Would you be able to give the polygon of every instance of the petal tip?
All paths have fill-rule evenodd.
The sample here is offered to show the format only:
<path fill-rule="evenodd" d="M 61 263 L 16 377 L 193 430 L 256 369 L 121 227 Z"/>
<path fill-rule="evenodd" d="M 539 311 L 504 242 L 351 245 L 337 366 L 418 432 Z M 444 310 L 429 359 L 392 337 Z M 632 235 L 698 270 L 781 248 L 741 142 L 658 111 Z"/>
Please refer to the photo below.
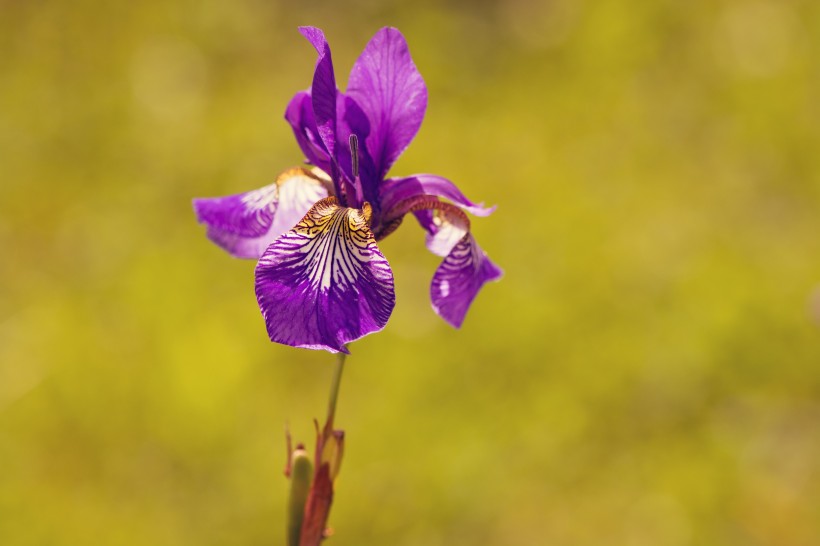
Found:
<path fill-rule="evenodd" d="M 395 36 L 400 38 L 404 41 L 404 37 L 400 30 L 396 27 L 390 26 L 384 26 L 377 31 L 376 35 L 384 35 Z"/>
<path fill-rule="evenodd" d="M 323 31 L 317 27 L 306 25 L 298 26 L 298 30 L 303 36 L 307 37 L 310 35 L 323 34 Z"/>
<path fill-rule="evenodd" d="M 319 27 L 306 26 L 298 27 L 299 32 L 310 42 L 320 55 L 325 54 L 328 49 L 328 44 L 324 33 Z"/>
<path fill-rule="evenodd" d="M 203 205 L 204 198 L 192 198 L 192 208 L 196 217 L 198 223 L 203 223 L 202 213 Z"/>
<path fill-rule="evenodd" d="M 484 282 L 495 282 L 499 281 L 503 278 L 504 274 L 504 270 L 497 265 L 488 258 L 487 258 L 483 265 Z"/>
<path fill-rule="evenodd" d="M 474 206 L 466 207 L 469 212 L 475 216 L 481 217 L 485 217 L 489 216 L 494 213 L 497 209 L 497 205 L 493 205 L 488 207 L 483 204 L 485 203 L 479 203 Z"/>
<path fill-rule="evenodd" d="M 434 305 L 433 308 L 436 313 L 448 324 L 455 329 L 461 329 L 465 318 L 466 318 L 466 314 L 458 316 L 450 316 L 441 309 Z"/>

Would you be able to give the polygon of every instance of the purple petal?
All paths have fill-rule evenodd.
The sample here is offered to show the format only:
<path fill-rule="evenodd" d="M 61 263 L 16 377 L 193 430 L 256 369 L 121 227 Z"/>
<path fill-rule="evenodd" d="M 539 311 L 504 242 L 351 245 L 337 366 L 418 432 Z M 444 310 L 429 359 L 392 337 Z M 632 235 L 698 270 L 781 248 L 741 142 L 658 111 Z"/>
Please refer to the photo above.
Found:
<path fill-rule="evenodd" d="M 445 258 L 435 273 L 431 286 L 431 297 L 434 310 L 455 328 L 460 327 L 470 305 L 485 282 L 499 279 L 503 272 L 487 256 L 475 241 L 470 231 L 469 219 L 464 211 L 452 204 L 443 202 L 434 196 L 421 194 L 405 200 L 393 207 L 386 218 L 388 222 L 380 237 L 386 236 L 404 214 L 411 212 L 415 214 L 423 228 L 427 231 L 427 246 L 430 251 Z"/>
<path fill-rule="evenodd" d="M 341 207 L 333 196 L 315 204 L 299 223 L 269 246 L 256 267 L 256 295 L 271 340 L 292 346 L 327 350 L 333 352 L 347 352 L 345 344 L 382 329 L 389 318 L 395 303 L 393 276 L 387 261 L 378 248 L 368 226 L 371 212 L 369 205 L 364 205 L 363 210 Z"/>
<path fill-rule="evenodd" d="M 309 162 L 326 172 L 330 173 L 330 160 L 324 144 L 319 135 L 313 111 L 312 99 L 309 92 L 302 91 L 296 94 L 287 106 L 285 117 L 292 128 L 298 144 Z"/>
<path fill-rule="evenodd" d="M 423 119 L 427 103 L 427 90 L 423 80 L 412 60 L 405 39 L 397 29 L 386 27 L 377 32 L 367 45 L 352 69 L 349 80 L 347 93 L 364 111 L 370 121 L 370 133 L 366 140 L 366 146 L 375 164 L 379 179 L 383 178 L 393 163 L 409 144 L 417 132 Z"/>
<path fill-rule="evenodd" d="M 385 181 L 380 188 L 380 201 L 383 209 L 387 214 L 400 203 L 409 199 L 424 195 L 436 196 L 445 198 L 467 211 L 477 216 L 488 216 L 494 211 L 495 207 L 486 208 L 482 203 L 473 203 L 458 189 L 454 183 L 445 178 L 436 175 L 426 174 L 418 174 L 404 178 L 392 178 Z"/>
<path fill-rule="evenodd" d="M 314 27 L 299 27 L 299 30 L 315 48 L 318 54 L 311 91 L 313 110 L 319 135 L 331 159 L 335 156 L 336 128 L 336 112 L 337 90 L 330 48 L 322 31 Z"/>
<path fill-rule="evenodd" d="M 337 196 L 343 203 L 359 206 L 363 200 L 361 188 L 352 176 L 349 170 L 342 172 L 339 167 L 339 155 L 350 164 L 349 149 L 344 146 L 339 146 L 339 136 L 346 144 L 349 134 L 341 135 L 338 130 L 340 112 L 344 117 L 345 107 L 336 86 L 335 78 L 330 48 L 322 31 L 314 27 L 299 27 L 300 31 L 316 49 L 318 56 L 310 94 L 317 131 L 329 158 L 329 173 L 333 181 Z M 346 116 L 342 122 L 342 129 L 347 129 Z"/>
<path fill-rule="evenodd" d="M 498 280 L 503 274 L 502 270 L 492 262 L 478 245 L 471 234 L 467 233 L 452 249 L 437 270 L 432 280 L 430 292 L 434 310 L 452 326 L 459 328 L 463 322 L 470 305 L 483 285 L 489 281 Z"/>
<path fill-rule="evenodd" d="M 315 202 L 328 196 L 327 180 L 322 180 L 322 173 L 312 172 L 302 168 L 295 168 L 282 173 L 273 184 L 249 192 L 223 197 L 194 199 L 193 205 L 198 221 L 207 226 L 207 235 L 212 241 L 232 255 L 239 258 L 259 258 L 271 242 L 298 222 Z"/>
<path fill-rule="evenodd" d="M 360 206 L 362 202 L 367 201 L 376 208 L 376 217 L 379 213 L 378 202 L 378 188 L 381 178 L 377 175 L 373 161 L 364 143 L 370 132 L 370 122 L 361 108 L 352 98 L 340 93 L 337 105 L 337 161 L 347 180 L 354 181 L 350 185 L 349 206 Z M 355 135 L 360 143 L 358 151 L 359 180 L 353 175 L 351 151 L 349 141 L 351 135 Z"/>

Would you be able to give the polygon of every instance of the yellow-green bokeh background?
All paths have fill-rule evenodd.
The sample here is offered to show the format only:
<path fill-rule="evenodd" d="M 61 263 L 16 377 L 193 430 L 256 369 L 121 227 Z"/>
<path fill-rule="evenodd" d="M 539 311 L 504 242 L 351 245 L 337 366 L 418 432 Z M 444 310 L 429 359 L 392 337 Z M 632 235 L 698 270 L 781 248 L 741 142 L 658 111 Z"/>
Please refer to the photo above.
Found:
<path fill-rule="evenodd" d="M 451 177 L 469 197 L 499 205 L 496 215 L 473 223 L 478 240 L 507 273 L 502 282 L 485 287 L 460 331 L 451 330 L 429 309 L 428 284 L 439 259 L 425 252 L 421 230 L 411 221 L 380 245 L 394 267 L 398 303 L 387 329 L 355 344 L 342 385 L 338 420 L 349 440 L 331 521 L 335 545 L 820 545 L 820 4 L 809 0 L 684 2 L 668 1 L 296 2 L 22 2 L 0 1 L 0 545 L 270 545 L 283 543 L 285 421 L 300 440 L 312 440 L 311 418 L 323 416 L 333 359 L 327 354 L 269 344 L 253 295 L 253 262 L 230 259 L 207 241 L 193 216 L 189 200 L 257 188 L 302 159 L 282 114 L 291 95 L 309 84 L 315 54 L 295 29 L 300 23 L 322 26 L 332 44 L 339 83 L 374 30 L 389 23 L 402 29 L 431 92 L 427 116 L 418 137 L 391 172 L 398 175 L 429 171 Z"/>

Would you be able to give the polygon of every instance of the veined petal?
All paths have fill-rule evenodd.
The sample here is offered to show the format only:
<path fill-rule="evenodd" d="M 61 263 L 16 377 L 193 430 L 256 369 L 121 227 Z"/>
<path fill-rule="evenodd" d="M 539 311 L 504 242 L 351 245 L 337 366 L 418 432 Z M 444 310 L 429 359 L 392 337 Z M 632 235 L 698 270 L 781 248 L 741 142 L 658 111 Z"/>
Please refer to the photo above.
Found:
<path fill-rule="evenodd" d="M 285 114 L 285 118 L 292 128 L 298 144 L 309 162 L 326 172 L 330 173 L 330 160 L 326 148 L 319 135 L 313 111 L 312 99 L 309 92 L 304 91 L 296 94 L 288 105 Z"/>
<path fill-rule="evenodd" d="M 430 291 L 433 308 L 438 314 L 454 327 L 459 328 L 463 322 L 470 305 L 485 282 L 499 280 L 503 274 L 502 270 L 490 260 L 484 251 L 479 247 L 471 233 L 467 233 L 452 249 L 434 274 Z"/>
<path fill-rule="evenodd" d="M 363 110 L 370 120 L 370 133 L 366 140 L 366 146 L 375 164 L 379 179 L 383 178 L 392 164 L 410 143 L 421 125 L 427 105 L 427 88 L 410 55 L 406 41 L 398 29 L 386 27 L 378 31 L 370 41 L 354 65 L 349 78 L 347 93 Z"/>
<path fill-rule="evenodd" d="M 483 203 L 475 203 L 470 200 L 448 179 L 433 174 L 417 174 L 412 176 L 403 178 L 392 178 L 384 181 L 380 189 L 380 199 L 383 210 L 389 211 L 398 204 L 409 199 L 424 195 L 436 196 L 445 198 L 476 216 L 489 216 L 497 207 L 484 207 Z"/>
<path fill-rule="evenodd" d="M 194 199 L 193 205 L 198 221 L 207 226 L 207 235 L 212 241 L 232 255 L 239 258 L 259 258 L 271 242 L 294 225 L 314 203 L 328 196 L 328 181 L 319 170 L 312 171 L 302 168 L 293 168 L 279 175 L 274 183 L 253 191 L 223 197 Z"/>
<path fill-rule="evenodd" d="M 333 196 L 316 203 L 298 224 L 271 244 L 260 259 L 256 269 L 256 295 L 271 340 L 293 346 L 347 353 L 345 344 L 382 329 L 387 322 L 395 304 L 393 276 L 387 261 L 376 245 L 374 237 L 368 226 L 371 210 L 366 202 L 360 210 L 340 206 Z"/>
<path fill-rule="evenodd" d="M 434 275 L 430 291 L 433 309 L 453 327 L 460 328 L 469 307 L 483 285 L 487 282 L 499 279 L 504 272 L 491 261 L 484 251 L 479 247 L 471 233 L 469 219 L 464 211 L 452 204 L 443 202 L 431 195 L 418 195 L 394 205 L 386 217 L 387 223 L 380 237 L 384 237 L 395 228 L 405 214 L 414 213 L 427 233 L 427 246 L 430 251 L 445 258 Z"/>

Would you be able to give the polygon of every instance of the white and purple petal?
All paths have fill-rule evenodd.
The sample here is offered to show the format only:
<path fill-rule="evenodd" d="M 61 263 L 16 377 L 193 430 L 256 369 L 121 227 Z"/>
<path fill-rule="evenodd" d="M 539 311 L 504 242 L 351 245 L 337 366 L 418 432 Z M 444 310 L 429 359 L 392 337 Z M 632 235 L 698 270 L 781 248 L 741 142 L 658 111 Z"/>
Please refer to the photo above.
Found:
<path fill-rule="evenodd" d="M 430 292 L 433 309 L 449 323 L 456 328 L 460 327 L 472 302 L 484 284 L 501 278 L 503 271 L 493 263 L 479 246 L 470 232 L 469 220 L 464 212 L 450 205 L 419 211 L 415 214 L 424 228 L 428 231 L 426 244 L 430 251 L 445 258 L 436 271 L 431 284 Z"/>
<path fill-rule="evenodd" d="M 427 88 L 410 55 L 406 41 L 396 28 L 385 27 L 377 32 L 367 45 L 353 67 L 349 79 L 347 93 L 363 110 L 370 122 L 370 130 L 365 142 L 368 151 L 374 162 L 378 179 L 383 179 L 390 167 L 414 138 L 422 122 L 427 104 Z"/>
<path fill-rule="evenodd" d="M 293 168 L 279 175 L 274 183 L 253 191 L 223 197 L 194 199 L 193 204 L 198 221 L 206 225 L 208 238 L 232 255 L 239 258 L 258 259 L 274 240 L 301 219 L 314 203 L 328 196 L 327 181 L 321 171 Z"/>
<path fill-rule="evenodd" d="M 454 327 L 460 327 L 469 308 L 482 286 L 487 282 L 499 279 L 503 273 L 478 245 L 470 232 L 470 222 L 465 212 L 453 204 L 442 202 L 436 196 L 421 194 L 402 201 L 392 207 L 385 217 L 385 228 L 379 236 L 384 237 L 392 230 L 406 213 L 413 213 L 427 232 L 427 246 L 430 251 L 445 258 L 434 275 L 430 291 L 433 308 L 443 318 Z"/>
<path fill-rule="evenodd" d="M 422 226 L 427 231 L 426 238 L 426 245 L 429 251 L 439 256 L 445 257 L 449 255 L 451 251 L 470 231 L 470 222 L 465 213 L 452 209 L 445 209 L 441 210 L 430 209 L 418 211 L 415 214 Z"/>
<path fill-rule="evenodd" d="M 271 340 L 296 347 L 327 350 L 333 352 L 347 352 L 345 344 L 382 329 L 386 325 L 395 304 L 395 297 L 392 272 L 385 257 L 379 250 L 369 226 L 371 210 L 367 203 L 360 209 L 341 207 L 333 196 L 317 202 L 298 224 L 271 244 L 258 262 L 256 270 L 256 295 Z"/>
<path fill-rule="evenodd" d="M 483 285 L 487 282 L 500 279 L 503 274 L 502 270 L 490 260 L 484 251 L 479 247 L 471 233 L 467 232 L 452 248 L 435 273 L 431 285 L 430 292 L 433 308 L 438 314 L 454 327 L 460 327 L 472 302 Z"/>

